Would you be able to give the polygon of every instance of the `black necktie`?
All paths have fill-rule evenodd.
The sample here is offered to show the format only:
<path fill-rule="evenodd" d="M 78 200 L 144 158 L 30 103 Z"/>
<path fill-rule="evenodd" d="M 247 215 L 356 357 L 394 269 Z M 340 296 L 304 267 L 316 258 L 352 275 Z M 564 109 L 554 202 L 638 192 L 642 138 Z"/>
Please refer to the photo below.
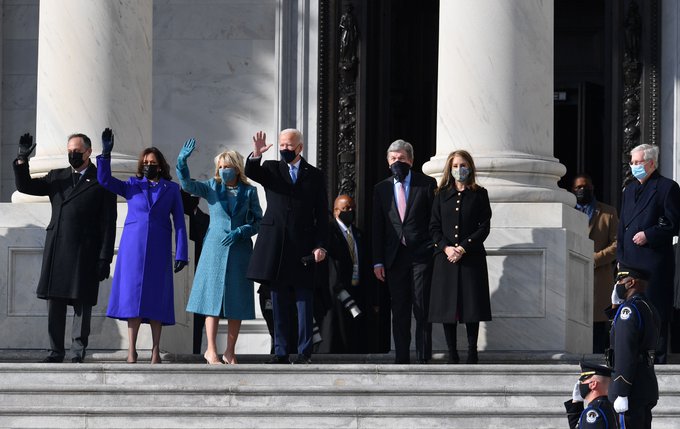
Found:
<path fill-rule="evenodd" d="M 81 177 L 81 174 L 76 172 L 74 173 L 72 173 L 72 179 L 73 187 L 75 187 L 78 183 Z"/>

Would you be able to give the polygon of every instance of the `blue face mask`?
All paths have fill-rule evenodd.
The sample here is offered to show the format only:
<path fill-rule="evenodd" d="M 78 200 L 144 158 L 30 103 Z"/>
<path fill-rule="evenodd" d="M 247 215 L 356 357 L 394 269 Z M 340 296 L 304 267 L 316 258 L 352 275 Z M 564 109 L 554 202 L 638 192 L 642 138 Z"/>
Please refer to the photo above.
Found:
<path fill-rule="evenodd" d="M 236 178 L 236 170 L 233 168 L 220 168 L 219 170 L 219 174 L 223 184 L 225 185 L 230 182 L 234 179 Z"/>
<path fill-rule="evenodd" d="M 634 177 L 639 180 L 642 180 L 647 177 L 647 173 L 645 170 L 644 164 L 640 164 L 638 165 L 632 165 L 631 168 L 631 172 Z"/>

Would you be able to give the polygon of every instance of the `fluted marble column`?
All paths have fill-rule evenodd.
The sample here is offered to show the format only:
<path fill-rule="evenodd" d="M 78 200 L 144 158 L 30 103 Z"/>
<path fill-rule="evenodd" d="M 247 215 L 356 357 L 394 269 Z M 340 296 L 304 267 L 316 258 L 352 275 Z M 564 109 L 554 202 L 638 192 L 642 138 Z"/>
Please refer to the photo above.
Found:
<path fill-rule="evenodd" d="M 455 149 L 467 149 L 474 157 L 480 183 L 488 189 L 493 209 L 492 228 L 487 243 L 493 322 L 483 324 L 479 348 L 490 350 L 539 350 L 589 352 L 592 324 L 592 243 L 588 238 L 587 217 L 573 209 L 576 200 L 573 195 L 557 187 L 557 181 L 567 170 L 553 155 L 553 2 L 549 0 L 478 0 L 474 1 L 441 1 L 440 18 L 437 137 L 437 153 L 422 169 L 438 179 L 448 154 Z"/>
<path fill-rule="evenodd" d="M 127 173 L 135 171 L 137 156 L 143 147 L 151 146 L 152 92 L 152 0 L 52 0 L 40 2 L 37 101 L 36 155 L 30 160 L 31 175 L 42 175 L 51 169 L 66 166 L 66 139 L 69 134 L 79 132 L 87 134 L 93 140 L 93 156 L 100 152 L 100 134 L 105 127 L 113 127 L 116 135 L 113 162 L 114 172 Z M 15 194 L 12 201 L 26 201 L 21 195 Z"/>
<path fill-rule="evenodd" d="M 472 2 L 442 1 L 440 7 L 439 73 L 437 132 L 437 153 L 424 168 L 426 172 L 438 177 L 449 152 L 454 149 L 464 149 L 472 152 L 482 182 L 489 188 L 492 201 L 522 202 L 527 201 L 560 202 L 573 206 L 575 202 L 574 196 L 558 188 L 556 183 L 566 170 L 553 155 L 553 2 L 545 0 L 480 0 Z"/>

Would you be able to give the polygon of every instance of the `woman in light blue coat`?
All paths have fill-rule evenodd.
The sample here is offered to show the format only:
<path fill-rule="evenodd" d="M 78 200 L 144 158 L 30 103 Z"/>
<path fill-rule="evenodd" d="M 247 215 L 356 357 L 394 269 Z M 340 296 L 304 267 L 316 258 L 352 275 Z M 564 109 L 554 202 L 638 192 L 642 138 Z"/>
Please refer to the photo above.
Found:
<path fill-rule="evenodd" d="M 222 364 L 216 349 L 216 336 L 220 318 L 228 319 L 227 347 L 223 357 L 225 363 L 236 364 L 235 348 L 242 320 L 255 319 L 253 284 L 245 275 L 252 250 L 251 237 L 257 233 L 262 213 L 255 187 L 249 184 L 244 174 L 243 156 L 234 151 L 225 151 L 215 157 L 215 176 L 207 181 L 197 181 L 190 178 L 187 159 L 195 148 L 195 139 L 189 139 L 181 149 L 177 162 L 177 174 L 182 187 L 187 192 L 206 199 L 209 205 L 210 223 L 204 241 L 186 311 L 206 315 L 205 329 L 208 346 L 204 356 L 209 364 Z"/>

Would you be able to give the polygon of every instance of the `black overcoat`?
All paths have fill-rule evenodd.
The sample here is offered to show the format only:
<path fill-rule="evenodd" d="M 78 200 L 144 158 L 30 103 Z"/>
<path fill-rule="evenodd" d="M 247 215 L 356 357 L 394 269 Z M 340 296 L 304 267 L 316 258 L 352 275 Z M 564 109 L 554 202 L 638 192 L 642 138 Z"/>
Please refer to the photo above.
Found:
<path fill-rule="evenodd" d="M 18 164 L 14 162 L 15 183 L 18 191 L 26 194 L 38 196 L 49 196 L 52 208 L 50 222 L 47 228 L 41 273 L 37 289 L 37 296 L 42 299 L 62 298 L 81 302 L 96 306 L 99 286 L 97 267 L 99 259 L 111 263 L 113 257 L 117 218 L 116 196 L 103 188 L 97 181 L 96 167 L 92 163 L 74 188 L 71 167 L 48 171 L 46 176 L 39 178 L 30 178 L 28 163 Z"/>
<path fill-rule="evenodd" d="M 678 232 L 680 221 L 680 188 L 676 182 L 662 176 L 655 170 L 643 186 L 637 179 L 625 187 L 623 194 L 617 241 L 617 260 L 621 264 L 647 270 L 650 274 L 649 284 L 646 295 L 659 313 L 662 321 L 668 319 L 673 301 L 673 287 L 675 262 L 672 239 Z M 632 241 L 634 234 L 644 230 L 648 243 L 640 247 Z M 636 191 L 638 196 L 636 201 Z"/>
<path fill-rule="evenodd" d="M 325 180 L 321 171 L 311 165 L 302 158 L 295 184 L 291 181 L 288 164 L 284 161 L 266 161 L 261 164 L 261 158 L 253 159 L 249 156 L 245 166 L 245 175 L 262 185 L 265 189 L 267 205 L 248 268 L 247 278 L 262 283 L 269 283 L 273 288 L 278 283 L 285 283 L 298 287 L 312 288 L 315 263 L 305 265 L 300 261 L 303 257 L 311 255 L 315 248 L 325 248 L 328 228 L 328 207 Z"/>
<path fill-rule="evenodd" d="M 430 298 L 429 321 L 446 323 L 490 321 L 491 317 L 488 274 L 485 248 L 483 243 L 489 234 L 490 229 L 491 209 L 487 190 L 479 186 L 476 190 L 468 189 L 460 192 L 455 189 L 444 189 L 436 195 L 433 204 L 430 225 L 430 231 L 436 247 Z M 446 246 L 462 246 L 465 250 L 464 256 L 456 263 L 449 262 L 443 250 Z"/>

